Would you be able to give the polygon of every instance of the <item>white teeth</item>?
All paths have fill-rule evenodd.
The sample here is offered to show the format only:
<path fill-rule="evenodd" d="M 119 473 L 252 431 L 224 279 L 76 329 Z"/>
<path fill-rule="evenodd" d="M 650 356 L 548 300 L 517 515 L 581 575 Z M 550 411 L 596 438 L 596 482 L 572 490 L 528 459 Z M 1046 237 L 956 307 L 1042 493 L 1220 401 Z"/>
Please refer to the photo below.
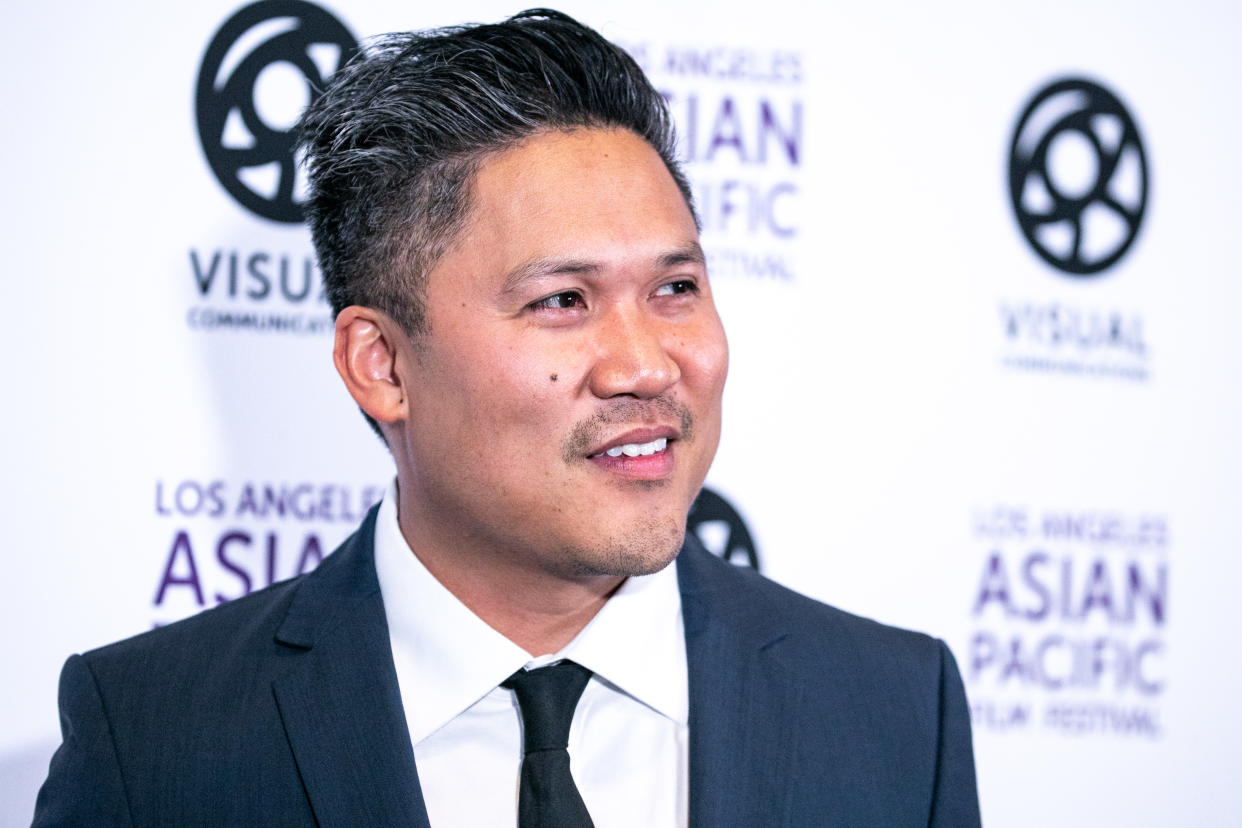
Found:
<path fill-rule="evenodd" d="M 607 449 L 605 453 L 611 457 L 618 457 L 623 454 L 630 457 L 645 456 L 664 451 L 667 445 L 667 438 L 658 438 L 650 442 L 641 444 L 625 444 Z"/>

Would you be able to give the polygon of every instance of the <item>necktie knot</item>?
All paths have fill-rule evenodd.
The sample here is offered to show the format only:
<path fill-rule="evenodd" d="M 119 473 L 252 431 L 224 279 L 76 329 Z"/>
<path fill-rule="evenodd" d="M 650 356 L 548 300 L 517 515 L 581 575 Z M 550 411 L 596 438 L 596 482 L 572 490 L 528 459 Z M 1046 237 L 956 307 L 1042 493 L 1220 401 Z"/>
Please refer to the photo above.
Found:
<path fill-rule="evenodd" d="M 515 690 L 523 720 L 524 736 L 524 751 L 525 755 L 546 750 L 563 750 L 567 748 L 570 728 L 576 705 L 591 676 L 591 671 L 572 661 L 562 661 L 554 665 L 530 670 L 520 670 L 504 682 L 501 686 Z"/>
<path fill-rule="evenodd" d="M 563 661 L 551 666 L 517 672 L 501 685 L 515 691 L 523 723 L 524 758 L 521 766 L 518 805 L 518 828 L 592 828 L 592 820 L 572 778 L 567 748 L 569 732 L 576 705 L 592 674 L 589 670 L 571 661 Z"/>

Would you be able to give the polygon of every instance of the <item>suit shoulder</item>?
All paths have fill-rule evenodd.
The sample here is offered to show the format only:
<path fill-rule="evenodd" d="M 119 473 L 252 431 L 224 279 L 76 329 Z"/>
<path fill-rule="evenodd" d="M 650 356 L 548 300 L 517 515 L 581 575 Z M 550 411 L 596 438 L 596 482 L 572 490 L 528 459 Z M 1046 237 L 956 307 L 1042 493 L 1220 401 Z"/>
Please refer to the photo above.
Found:
<path fill-rule="evenodd" d="M 934 674 L 939 672 L 945 649 L 943 642 L 924 633 L 901 628 L 858 615 L 809 597 L 776 582 L 752 569 L 736 566 L 703 551 L 706 566 L 716 571 L 712 577 L 718 579 L 728 597 L 724 599 L 736 616 L 760 619 L 790 631 L 790 637 L 806 651 L 831 650 L 836 658 L 847 654 L 860 663 L 901 665 L 905 671 L 916 665 Z"/>
<path fill-rule="evenodd" d="M 910 656 L 916 656 L 938 659 L 941 643 L 935 638 L 925 633 L 895 626 L 847 611 L 804 595 L 759 575 L 789 606 L 798 608 L 794 612 L 804 616 L 807 621 L 817 620 L 821 628 L 845 635 L 861 646 L 886 650 L 892 649 Z"/>
<path fill-rule="evenodd" d="M 361 526 L 313 570 L 177 622 L 86 653 L 82 656 L 102 689 L 124 686 L 132 697 L 162 692 L 189 682 L 206 693 L 257 686 L 282 670 L 291 651 L 308 648 L 313 637 L 305 631 L 339 621 L 341 614 L 348 612 L 354 597 L 379 592 L 370 555 L 375 509 L 371 510 Z"/>
<path fill-rule="evenodd" d="M 739 653 L 763 667 L 747 674 L 761 702 L 746 707 L 747 714 L 762 715 L 776 728 L 786 727 L 792 797 L 789 824 L 822 824 L 979 826 L 967 701 L 951 652 L 941 640 L 864 618 L 801 595 L 750 570 L 742 570 L 705 552 L 687 559 L 688 580 L 699 593 L 688 602 L 696 619 L 695 634 L 711 645 L 699 648 L 700 675 L 720 676 L 726 658 Z M 737 680 L 691 683 L 693 717 L 697 698 L 699 723 L 706 721 L 704 710 L 728 709 L 728 694 L 741 692 Z M 739 648 L 725 637 L 745 643 Z"/>
<path fill-rule="evenodd" d="M 101 676 L 136 669 L 157 669 L 162 660 L 173 660 L 183 665 L 188 661 L 218 659 L 230 652 L 253 651 L 255 647 L 272 641 L 297 588 L 307 576 L 301 575 L 183 619 L 84 653 L 82 657 L 96 675 Z"/>

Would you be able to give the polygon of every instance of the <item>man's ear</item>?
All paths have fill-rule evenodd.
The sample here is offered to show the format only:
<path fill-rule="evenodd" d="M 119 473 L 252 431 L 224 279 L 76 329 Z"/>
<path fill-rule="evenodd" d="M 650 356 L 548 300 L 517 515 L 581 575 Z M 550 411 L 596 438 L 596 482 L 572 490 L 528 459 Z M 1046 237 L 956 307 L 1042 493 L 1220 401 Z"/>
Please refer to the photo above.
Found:
<path fill-rule="evenodd" d="M 408 412 L 406 394 L 397 370 L 399 351 L 408 340 L 402 330 L 389 316 L 375 309 L 354 305 L 345 308 L 337 315 L 333 356 L 336 368 L 350 394 L 361 409 L 378 422 L 391 423 L 405 419 Z"/>

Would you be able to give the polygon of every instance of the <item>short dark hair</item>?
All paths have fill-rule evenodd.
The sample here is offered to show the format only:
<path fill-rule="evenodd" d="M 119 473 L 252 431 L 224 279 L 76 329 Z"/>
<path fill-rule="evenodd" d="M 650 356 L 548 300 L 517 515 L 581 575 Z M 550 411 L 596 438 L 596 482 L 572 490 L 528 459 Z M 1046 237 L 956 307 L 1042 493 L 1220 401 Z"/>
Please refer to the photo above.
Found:
<path fill-rule="evenodd" d="M 412 339 L 426 332 L 425 277 L 454 237 L 467 211 L 471 177 L 485 157 L 541 132 L 581 128 L 628 129 L 647 141 L 657 151 L 694 214 L 690 188 L 675 159 L 675 135 L 666 103 L 627 53 L 575 19 L 551 9 L 530 9 L 495 25 L 471 25 L 381 36 L 371 41 L 338 73 L 302 116 L 300 142 L 308 169 L 310 193 L 305 210 L 333 313 L 356 303 L 388 313 Z"/>

